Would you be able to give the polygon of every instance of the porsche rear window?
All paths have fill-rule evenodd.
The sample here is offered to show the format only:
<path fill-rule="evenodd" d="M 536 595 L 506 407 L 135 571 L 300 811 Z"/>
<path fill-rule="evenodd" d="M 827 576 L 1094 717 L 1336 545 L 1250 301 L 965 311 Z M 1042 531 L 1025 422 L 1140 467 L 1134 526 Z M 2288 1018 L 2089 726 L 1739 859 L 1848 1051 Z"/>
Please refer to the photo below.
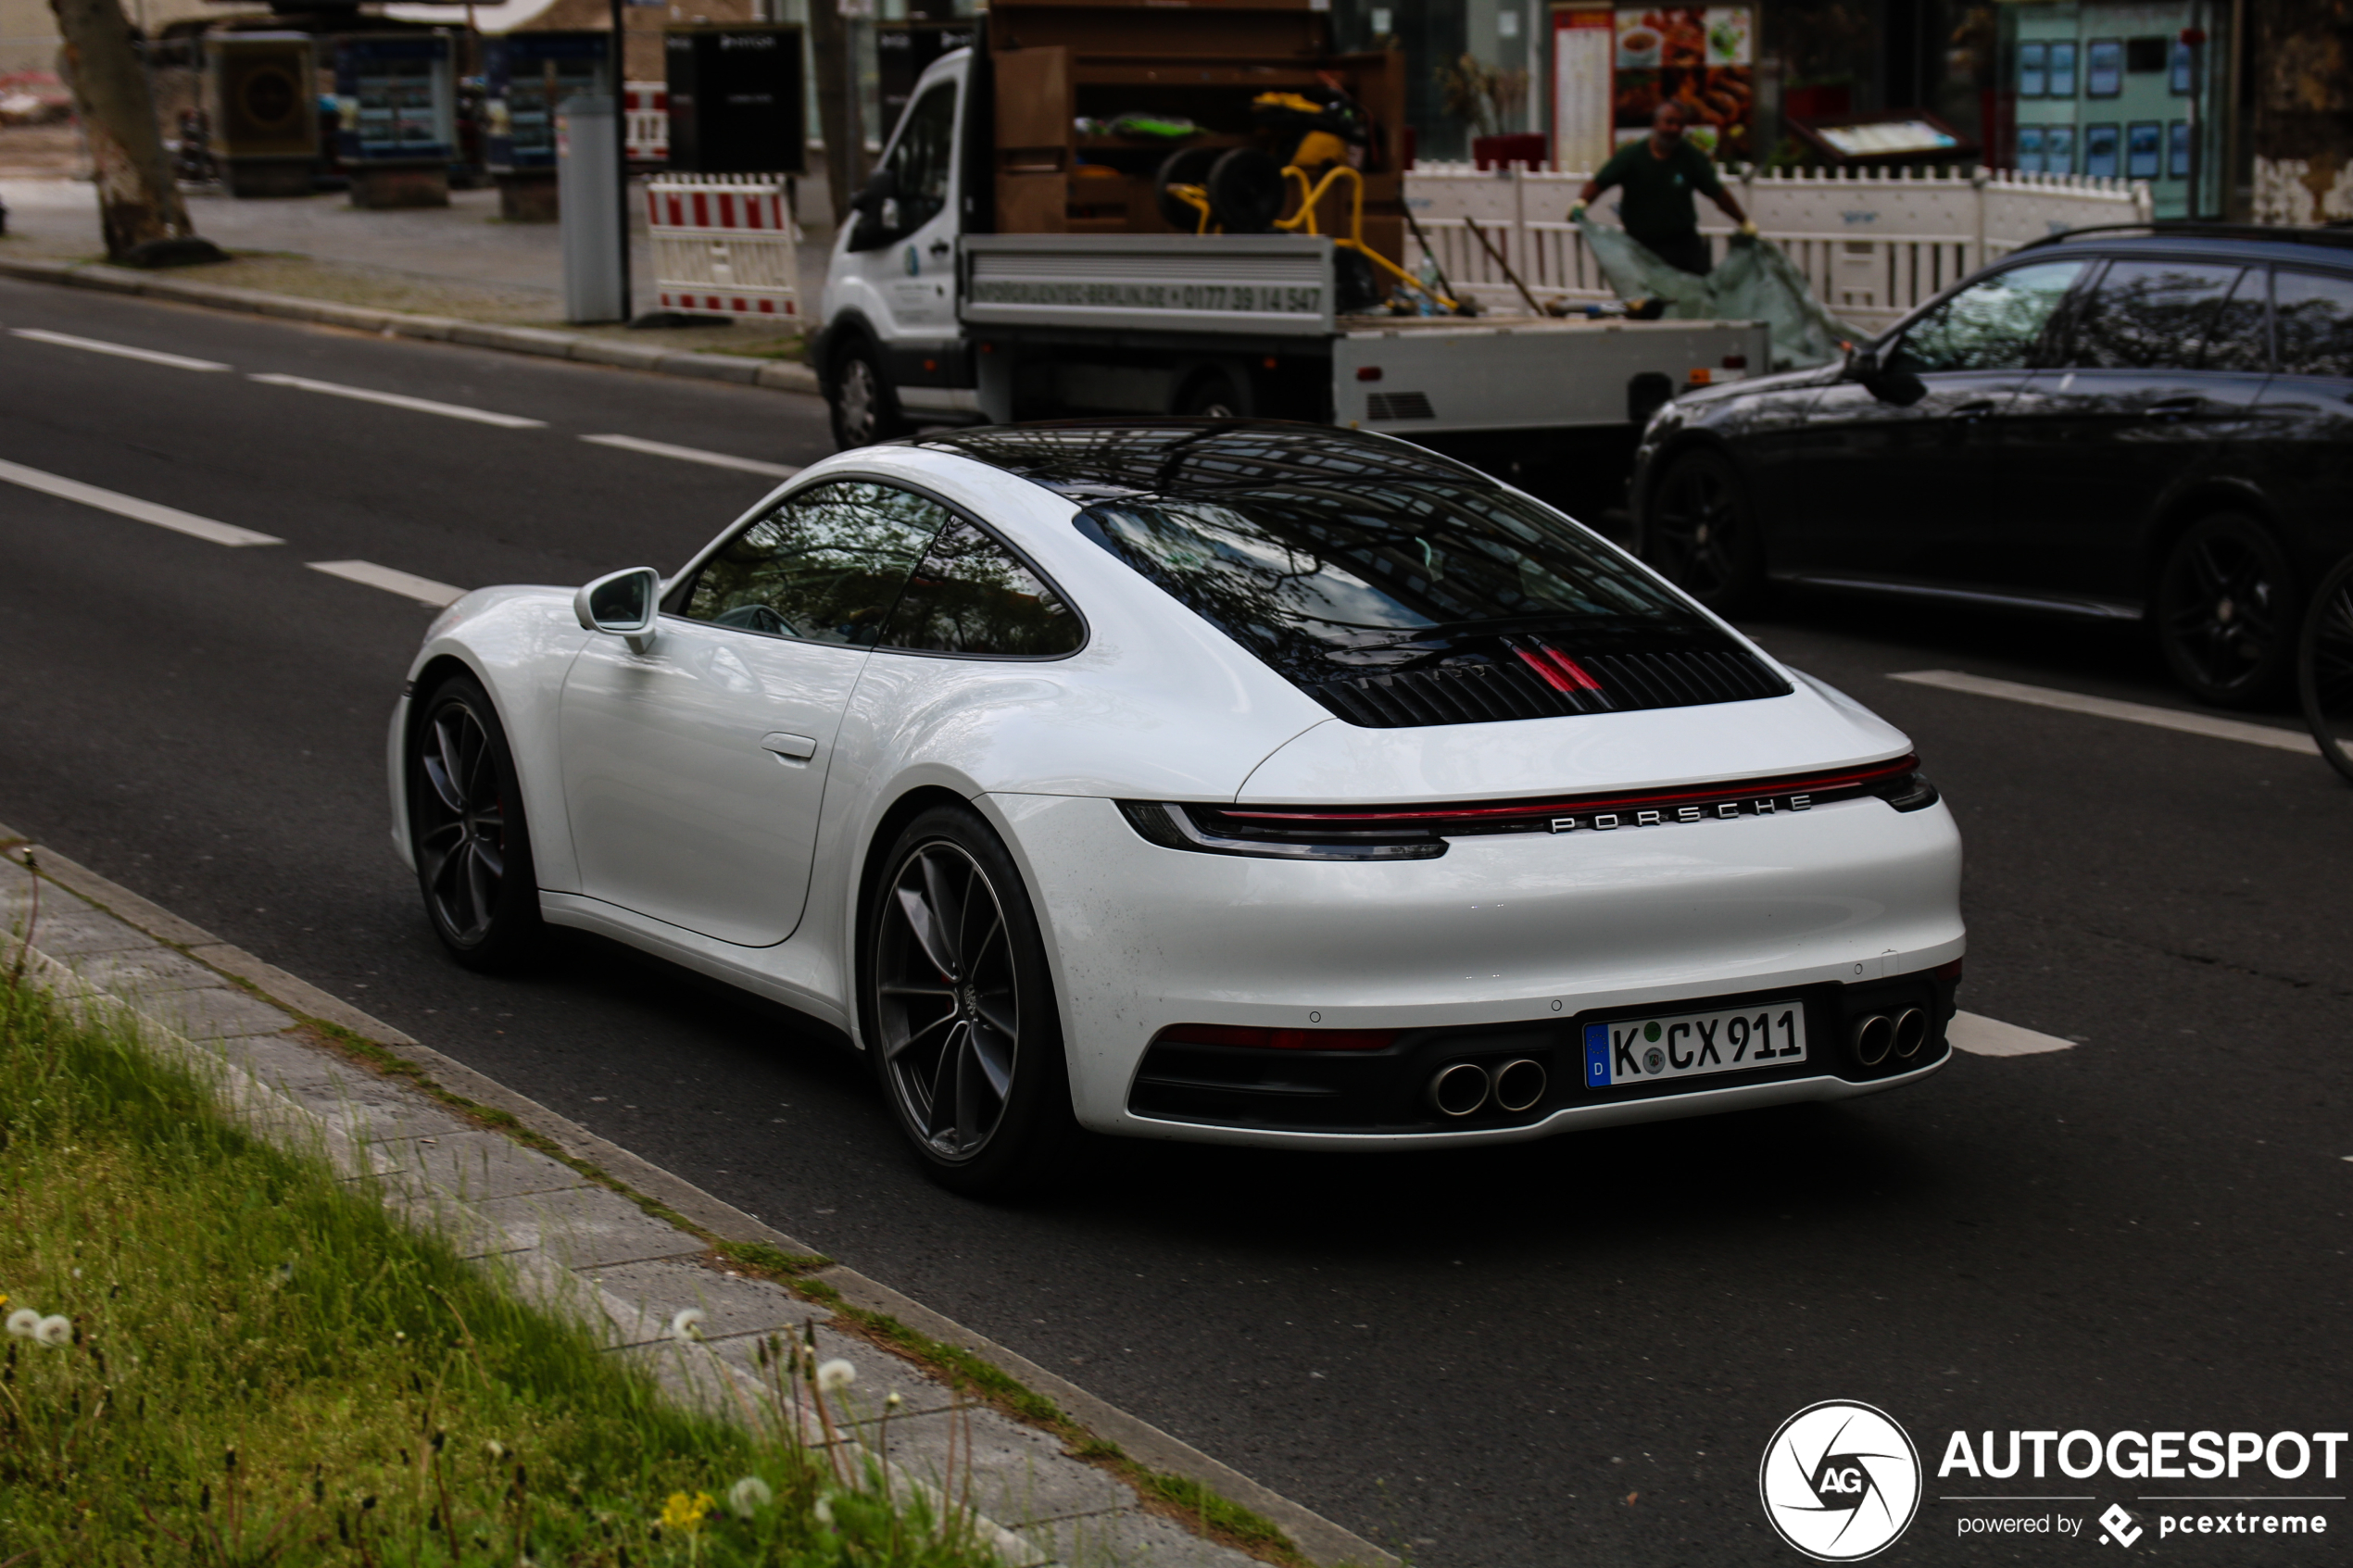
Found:
<path fill-rule="evenodd" d="M 1285 673 L 1312 683 L 1414 662 L 1467 635 L 1523 629 L 1698 633 L 1703 624 L 1687 606 L 1629 560 L 1561 515 L 1513 493 L 1471 483 L 1423 481 L 1326 485 L 1299 483 L 1101 500 L 1075 519 L 1080 531 Z"/>

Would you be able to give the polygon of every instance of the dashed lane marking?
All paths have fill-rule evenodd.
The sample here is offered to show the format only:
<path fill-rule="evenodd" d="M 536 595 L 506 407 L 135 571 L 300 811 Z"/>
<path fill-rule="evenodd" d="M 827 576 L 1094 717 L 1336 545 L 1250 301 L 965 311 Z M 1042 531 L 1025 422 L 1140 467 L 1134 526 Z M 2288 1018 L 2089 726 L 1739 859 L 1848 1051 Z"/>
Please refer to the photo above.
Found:
<path fill-rule="evenodd" d="M 232 365 L 39 329 L 12 328 L 11 335 L 50 345 L 69 347 L 195 371 L 220 372 L 232 370 Z"/>
<path fill-rule="evenodd" d="M 280 373 L 257 373 L 248 378 L 259 383 L 287 387 L 512 429 L 544 428 L 547 421 L 498 412 Z"/>
<path fill-rule="evenodd" d="M 619 434 L 589 434 L 579 439 L 596 445 L 759 474 L 779 479 L 789 478 L 802 470 L 799 466 L 780 464 Z"/>
<path fill-rule="evenodd" d="M 1898 681 L 2273 748 L 2317 757 L 2319 747 L 2309 734 L 2287 729 L 1972 675 L 1957 671 L 1932 670 L 1891 674 L 1888 678 Z"/>
<path fill-rule="evenodd" d="M 44 494 L 224 546 L 236 546 L 277 545 L 284 542 L 280 538 L 12 463 L 0 460 L 0 480 Z"/>
<path fill-rule="evenodd" d="M 2073 1049 L 2073 1042 L 1964 1011 L 1957 1011 L 1946 1030 L 1947 1041 L 1956 1049 L 1983 1056 L 2012 1057 Z"/>
<path fill-rule="evenodd" d="M 445 607 L 462 596 L 468 590 L 371 562 L 354 560 L 307 562 L 310 570 L 400 596 L 435 608 Z"/>

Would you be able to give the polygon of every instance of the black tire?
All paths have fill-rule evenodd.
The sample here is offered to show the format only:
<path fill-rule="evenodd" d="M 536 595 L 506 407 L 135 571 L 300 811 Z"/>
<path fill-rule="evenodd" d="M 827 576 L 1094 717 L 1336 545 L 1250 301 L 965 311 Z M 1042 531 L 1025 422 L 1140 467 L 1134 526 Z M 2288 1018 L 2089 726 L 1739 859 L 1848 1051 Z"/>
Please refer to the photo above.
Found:
<path fill-rule="evenodd" d="M 1215 148 L 1194 147 L 1176 150 L 1163 161 L 1155 176 L 1154 187 L 1157 207 L 1164 220 L 1176 232 L 1194 235 L 1201 229 L 1202 216 L 1197 209 L 1168 193 L 1171 184 L 1205 185 L 1210 169 L 1219 156 Z"/>
<path fill-rule="evenodd" d="M 2303 712 L 2324 759 L 2349 781 L 2353 781 L 2353 557 L 2348 557 L 2329 573 L 2309 604 L 2298 645 L 2298 682 Z"/>
<path fill-rule="evenodd" d="M 935 1182 L 971 1197 L 1011 1198 L 1037 1190 L 1060 1173 L 1076 1140 L 1065 1059 L 1051 972 L 1032 903 L 1010 855 L 988 825 L 967 808 L 942 805 L 915 817 L 888 848 L 861 922 L 861 1020 L 869 1055 L 884 1093 L 918 1159 Z"/>
<path fill-rule="evenodd" d="M 1765 556 L 1761 531 L 1744 483 L 1728 457 L 1703 447 L 1673 458 L 1655 487 L 1643 515 L 1641 555 L 1649 564 L 1707 608 L 1725 615 L 1751 608 L 1762 600 L 1765 583 Z"/>
<path fill-rule="evenodd" d="M 1270 154 L 1254 147 L 1236 147 L 1224 152 L 1211 168 L 1205 183 L 1210 202 L 1221 226 L 1230 234 L 1270 232 L 1287 203 L 1288 192 L 1282 166 Z"/>
<path fill-rule="evenodd" d="M 894 391 L 880 366 L 879 356 L 869 343 L 859 339 L 837 353 L 830 376 L 828 403 L 833 434 L 838 448 L 849 450 L 889 440 L 904 433 L 906 427 Z"/>
<path fill-rule="evenodd" d="M 2170 545 L 2159 570 L 2151 616 L 2166 662 L 2177 681 L 2197 699 L 2217 706 L 2241 709 L 2264 705 L 2278 698 L 2294 672 L 2297 604 L 2291 564 L 2284 549 L 2263 523 L 2245 514 L 2225 512 L 2201 518 Z"/>
<path fill-rule="evenodd" d="M 510 970 L 528 959 L 544 937 L 529 832 L 512 757 L 499 720 L 482 686 L 469 676 L 456 676 L 440 684 L 421 708 L 409 747 L 409 789 L 410 844 L 428 917 L 439 940 L 460 965 L 485 972 Z"/>

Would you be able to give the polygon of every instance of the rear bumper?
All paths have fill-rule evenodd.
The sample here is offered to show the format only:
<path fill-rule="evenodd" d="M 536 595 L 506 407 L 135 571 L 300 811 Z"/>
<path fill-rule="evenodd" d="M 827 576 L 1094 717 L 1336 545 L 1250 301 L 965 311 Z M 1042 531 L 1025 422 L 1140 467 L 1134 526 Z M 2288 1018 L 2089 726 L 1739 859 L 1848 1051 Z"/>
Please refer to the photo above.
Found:
<path fill-rule="evenodd" d="M 1377 863 L 1291 862 L 1170 850 L 1142 841 L 1108 800 L 1070 797 L 986 797 L 1024 870 L 1048 929 L 1078 1118 L 1092 1130 L 1126 1135 L 1327 1148 L 1523 1140 L 1580 1125 L 1607 1125 L 1797 1099 L 1843 1098 L 1911 1081 L 1940 1064 L 1951 992 L 1923 973 L 1961 956 L 1958 834 L 1943 805 L 1901 814 L 1876 799 L 1843 802 L 1800 815 L 1718 822 L 1622 834 L 1531 834 L 1456 840 L 1439 859 Z M 1741 1074 L 1653 1091 L 1581 1093 L 1564 1037 L 1580 1021 L 1679 1002 L 1765 994 L 1806 997 L 1810 1054 L 1799 1076 Z M 1384 1069 L 1362 1059 L 1338 1065 L 1365 1073 L 1361 1095 L 1314 1120 L 1236 1110 L 1250 1100 L 1175 1094 L 1146 1077 L 1216 1084 L 1218 1075 L 1145 1069 L 1154 1035 L 1178 1023 L 1403 1031 Z M 1421 1074 L 1454 1057 L 1551 1051 L 1563 1083 L 1517 1120 L 1440 1128 L 1413 1121 Z M 1834 1052 L 1852 1002 L 1889 984 L 1934 1000 L 1938 1034 L 1918 1065 L 1889 1075 L 1862 1074 Z M 1297 1069 L 1310 1053 L 1250 1053 Z"/>

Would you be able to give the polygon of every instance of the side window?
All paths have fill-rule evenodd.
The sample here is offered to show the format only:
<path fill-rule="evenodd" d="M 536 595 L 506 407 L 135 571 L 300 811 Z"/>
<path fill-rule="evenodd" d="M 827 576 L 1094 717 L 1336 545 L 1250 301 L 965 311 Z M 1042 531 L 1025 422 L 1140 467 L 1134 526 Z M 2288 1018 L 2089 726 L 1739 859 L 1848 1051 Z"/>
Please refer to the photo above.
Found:
<path fill-rule="evenodd" d="M 2027 369 L 2060 303 L 2086 268 L 2083 260 L 2036 263 L 2015 268 L 1975 282 L 1942 304 L 1908 329 L 1888 361 L 1891 366 L 1919 373 Z"/>
<path fill-rule="evenodd" d="M 2213 370 L 2262 372 L 2271 367 L 2266 325 L 2266 270 L 2259 265 L 2244 270 L 2222 304 L 2207 335 L 2199 368 Z"/>
<path fill-rule="evenodd" d="M 958 520 L 940 534 L 913 572 L 883 639 L 885 646 L 917 650 L 980 656 L 1054 656 L 1076 651 L 1084 633 L 1078 619 L 1034 572 L 1004 546 L 968 521 Z"/>
<path fill-rule="evenodd" d="M 936 84 L 909 108 L 886 163 L 895 179 L 895 200 L 882 216 L 883 227 L 895 237 L 912 232 L 937 215 L 948 200 L 952 157 L 957 84 L 947 82 Z"/>
<path fill-rule="evenodd" d="M 2236 265 L 2163 260 L 2118 260 L 2108 267 L 2076 320 L 2070 365 L 2078 369 L 2184 370 L 2196 367 L 2208 334 L 2241 270 Z"/>
<path fill-rule="evenodd" d="M 2281 270 L 2276 273 L 2273 287 L 2280 371 L 2289 374 L 2353 377 L 2353 277 Z"/>
<path fill-rule="evenodd" d="M 916 561 L 951 517 L 933 501 L 893 486 L 862 481 L 818 486 L 797 494 L 739 532 L 705 562 L 685 601 L 686 618 L 750 632 L 824 643 L 866 646 L 875 642 Z"/>

